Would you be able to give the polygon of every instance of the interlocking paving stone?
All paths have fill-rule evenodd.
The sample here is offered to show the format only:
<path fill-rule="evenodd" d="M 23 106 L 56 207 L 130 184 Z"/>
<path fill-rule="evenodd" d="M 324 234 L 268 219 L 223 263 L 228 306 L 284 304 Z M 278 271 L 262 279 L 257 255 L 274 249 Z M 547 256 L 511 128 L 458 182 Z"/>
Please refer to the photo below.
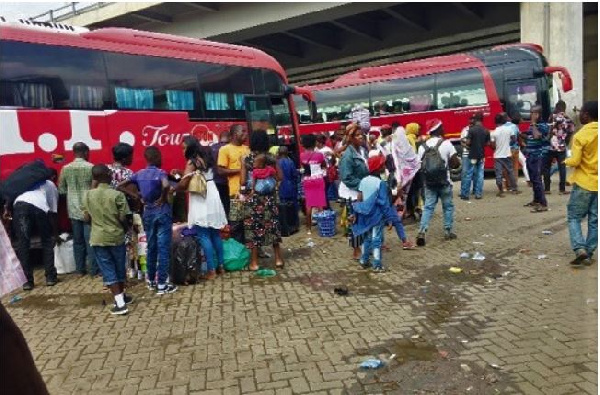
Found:
<path fill-rule="evenodd" d="M 487 179 L 484 199 L 465 202 L 455 198 L 457 241 L 444 242 L 438 206 L 427 237 L 427 248 L 403 252 L 393 232 L 386 233 L 386 244 L 393 250 L 382 255 L 390 271 L 380 276 L 361 269 L 350 259 L 351 252 L 344 237 L 320 238 L 313 232 L 314 247 L 308 247 L 308 238 L 303 232 L 283 240 L 286 268 L 273 278 L 259 279 L 249 272 L 228 273 L 212 282 L 180 287 L 177 293 L 158 297 L 133 280 L 128 289 L 137 298 L 126 317 L 111 317 L 101 300 L 111 305 L 110 295 L 103 291 L 100 280 L 63 274 L 57 287 L 38 286 L 29 293 L 18 292 L 24 300 L 9 305 L 10 295 L 2 300 L 24 334 L 51 394 L 111 393 L 120 394 L 200 394 L 403 393 L 395 381 L 378 381 L 358 369 L 358 363 L 369 357 L 389 357 L 392 352 L 398 355 L 388 368 L 399 376 L 408 372 L 418 354 L 406 349 L 407 342 L 420 342 L 448 356 L 418 363 L 436 367 L 465 364 L 464 373 L 473 379 L 470 385 L 479 385 L 482 374 L 497 373 L 499 386 L 475 387 L 497 389 L 502 393 L 546 394 L 597 393 L 597 266 L 576 270 L 569 267 L 570 253 L 565 206 L 569 196 L 549 195 L 550 212 L 533 215 L 522 205 L 531 199 L 531 190 L 523 186 L 524 194 L 501 199 L 494 197 L 494 180 Z M 480 251 L 487 258 L 481 263 L 459 258 L 460 253 Z M 345 284 L 351 292 L 345 298 L 333 294 L 333 287 Z M 411 239 L 416 235 L 417 224 L 405 225 Z M 36 284 L 43 284 L 43 269 L 36 268 Z M 461 274 L 448 273 L 450 265 L 464 268 Z M 463 383 L 457 393 L 465 393 L 468 382 Z M 554 231 L 551 236 L 541 235 L 545 229 Z M 547 259 L 537 260 L 538 254 L 547 254 Z"/>

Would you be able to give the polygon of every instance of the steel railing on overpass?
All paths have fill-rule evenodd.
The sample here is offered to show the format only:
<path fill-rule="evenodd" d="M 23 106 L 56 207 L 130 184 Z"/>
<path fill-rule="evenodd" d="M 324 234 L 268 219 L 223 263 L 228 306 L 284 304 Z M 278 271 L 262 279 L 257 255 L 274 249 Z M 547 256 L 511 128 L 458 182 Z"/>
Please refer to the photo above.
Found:
<path fill-rule="evenodd" d="M 109 2 L 84 3 L 80 2 L 73 2 L 61 7 L 53 9 L 28 19 L 38 22 L 56 22 L 93 10 L 99 9 L 111 4 L 113 4 Z"/>

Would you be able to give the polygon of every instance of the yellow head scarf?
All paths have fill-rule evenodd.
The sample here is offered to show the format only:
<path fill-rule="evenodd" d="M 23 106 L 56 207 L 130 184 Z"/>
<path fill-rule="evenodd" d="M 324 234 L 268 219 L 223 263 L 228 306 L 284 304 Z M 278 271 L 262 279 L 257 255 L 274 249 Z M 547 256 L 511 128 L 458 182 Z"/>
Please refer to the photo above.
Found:
<path fill-rule="evenodd" d="M 405 129 L 407 133 L 407 135 L 412 135 L 416 136 L 418 135 L 419 127 L 420 129 L 419 124 L 415 123 L 410 123 L 406 125 Z"/>

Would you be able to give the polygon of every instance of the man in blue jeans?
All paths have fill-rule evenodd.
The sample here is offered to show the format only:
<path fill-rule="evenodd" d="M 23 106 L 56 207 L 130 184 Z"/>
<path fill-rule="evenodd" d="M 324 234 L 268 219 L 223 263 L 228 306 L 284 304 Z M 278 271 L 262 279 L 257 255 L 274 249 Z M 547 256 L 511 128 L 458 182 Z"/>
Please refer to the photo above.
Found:
<path fill-rule="evenodd" d="M 81 142 L 76 142 L 72 148 L 75 159 L 63 168 L 60 175 L 58 186 L 58 190 L 61 195 L 66 195 L 67 199 L 67 203 L 68 215 L 71 221 L 73 234 L 73 249 L 77 272 L 84 276 L 88 271 L 87 262 L 89 265 L 89 273 L 92 277 L 98 274 L 98 267 L 95 261 L 93 251 L 89 244 L 90 232 L 90 225 L 84 221 L 84 217 L 81 208 L 81 204 L 84 194 L 92 187 L 92 169 L 93 165 L 88 161 L 89 157 L 89 147 L 85 144 Z"/>
<path fill-rule="evenodd" d="M 593 264 L 592 258 L 598 243 L 598 130 L 597 101 L 592 101 L 584 104 L 580 112 L 580 121 L 584 126 L 574 135 L 571 150 L 572 156 L 565 160 L 564 164 L 574 169 L 569 179 L 573 186 L 567 208 L 570 239 L 572 248 L 576 255 L 570 265 L 577 266 L 583 264 L 588 266 Z M 587 237 L 584 238 L 581 227 L 581 221 L 588 216 Z"/>
<path fill-rule="evenodd" d="M 423 214 L 421 220 L 419 232 L 416 240 L 418 246 L 425 246 L 425 236 L 438 201 L 441 199 L 444 219 L 445 240 L 452 240 L 458 238 L 453 231 L 454 211 L 452 188 L 452 182 L 450 176 L 449 168 L 455 169 L 460 167 L 460 159 L 458 158 L 456 150 L 451 142 L 443 139 L 443 129 L 441 120 L 434 119 L 427 122 L 427 129 L 430 137 L 424 144 L 419 147 L 418 154 L 422 162 L 422 170 L 425 165 L 423 161 L 426 151 L 425 147 L 432 149 L 436 149 L 444 162 L 445 166 L 445 178 L 440 185 L 433 186 L 426 173 L 424 177 L 425 190 L 425 201 Z"/>
<path fill-rule="evenodd" d="M 131 182 L 138 187 L 144 205 L 143 224 L 147 239 L 147 275 L 148 289 L 157 291 L 158 295 L 175 292 L 178 288 L 167 282 L 170 264 L 172 229 L 172 209 L 167 200 L 170 187 L 166 172 L 160 169 L 162 162 L 161 154 L 158 148 L 151 146 L 146 148 L 144 155 L 148 165 L 146 169 L 141 170 L 134 174 L 130 179 L 119 184 L 118 189 L 126 193 L 126 188 Z"/>
<path fill-rule="evenodd" d="M 461 170 L 462 168 L 461 179 L 460 198 L 463 200 L 470 200 L 470 192 L 472 188 L 473 194 L 475 194 L 475 189 L 472 181 L 473 179 L 473 167 L 469 158 L 469 148 L 466 142 L 470 126 L 473 126 L 473 118 L 471 118 L 468 125 L 461 130 L 461 144 L 462 150 L 461 159 L 462 163 Z"/>
<path fill-rule="evenodd" d="M 525 205 L 532 207 L 531 213 L 536 213 L 548 211 L 547 203 L 542 176 L 543 167 L 545 159 L 550 147 L 549 134 L 549 129 L 547 123 L 541 122 L 542 108 L 536 105 L 531 108 L 531 121 L 530 128 L 522 134 L 525 144 L 524 151 L 526 158 L 526 163 L 533 189 L 533 201 Z"/>
<path fill-rule="evenodd" d="M 470 126 L 466 139 L 466 144 L 469 148 L 469 157 L 472 170 L 473 186 L 475 197 L 477 199 L 481 199 L 483 194 L 484 176 L 485 146 L 490 142 L 490 135 L 488 130 L 483 127 L 483 112 L 476 112 L 471 119 L 472 126 Z M 467 185 L 470 184 L 471 179 L 467 176 Z"/>
<path fill-rule="evenodd" d="M 112 180 L 111 170 L 105 165 L 95 165 L 92 169 L 93 180 L 99 185 L 95 188 L 89 191 L 84 195 L 82 206 L 84 217 L 91 225 L 90 243 L 94 250 L 95 256 L 103 277 L 103 282 L 111 291 L 115 300 L 115 304 L 109 312 L 114 315 L 123 315 L 128 313 L 127 305 L 133 302 L 133 298 L 125 294 L 126 260 L 125 237 L 125 230 L 128 226 L 128 218 L 131 214 L 127 201 L 124 194 L 111 188 L 110 184 Z"/>

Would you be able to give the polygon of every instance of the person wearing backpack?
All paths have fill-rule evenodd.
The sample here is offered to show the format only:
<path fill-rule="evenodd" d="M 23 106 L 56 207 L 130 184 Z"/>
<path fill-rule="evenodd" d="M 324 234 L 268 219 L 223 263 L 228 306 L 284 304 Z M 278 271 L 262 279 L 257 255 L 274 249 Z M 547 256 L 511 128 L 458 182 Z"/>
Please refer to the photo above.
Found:
<path fill-rule="evenodd" d="M 443 129 L 442 122 L 438 119 L 433 119 L 426 122 L 426 128 L 430 137 L 424 144 L 419 147 L 418 154 L 420 159 L 425 193 L 425 204 L 417 240 L 417 246 L 425 246 L 425 236 L 438 200 L 441 200 L 444 218 L 445 240 L 456 239 L 457 235 L 453 233 L 454 211 L 452 184 L 450 177 L 449 167 L 454 169 L 460 167 L 460 161 L 456 150 L 451 142 L 443 138 Z"/>

